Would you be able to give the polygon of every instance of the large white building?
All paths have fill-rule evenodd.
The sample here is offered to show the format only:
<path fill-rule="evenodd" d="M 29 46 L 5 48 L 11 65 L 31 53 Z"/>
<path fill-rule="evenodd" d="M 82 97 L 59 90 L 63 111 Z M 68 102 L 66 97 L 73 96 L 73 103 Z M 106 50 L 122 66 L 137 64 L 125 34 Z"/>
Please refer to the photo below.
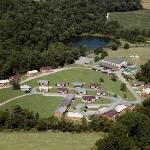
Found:
<path fill-rule="evenodd" d="M 123 58 L 115 57 L 110 57 L 106 56 L 102 61 L 101 67 L 102 65 L 103 67 L 115 70 L 121 69 L 123 67 L 127 67 L 128 62 Z"/>

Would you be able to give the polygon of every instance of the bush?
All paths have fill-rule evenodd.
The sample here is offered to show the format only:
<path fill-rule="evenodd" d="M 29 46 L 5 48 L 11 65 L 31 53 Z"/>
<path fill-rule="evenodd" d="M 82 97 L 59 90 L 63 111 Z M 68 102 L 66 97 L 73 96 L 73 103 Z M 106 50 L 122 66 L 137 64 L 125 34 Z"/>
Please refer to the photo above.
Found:
<path fill-rule="evenodd" d="M 118 50 L 118 45 L 115 43 L 114 42 L 111 46 L 111 49 L 114 50 Z"/>
<path fill-rule="evenodd" d="M 124 44 L 124 49 L 129 49 L 129 44 L 127 43 Z"/>
<path fill-rule="evenodd" d="M 126 91 L 127 87 L 126 89 L 126 84 L 124 83 L 122 83 L 120 87 L 120 90 L 125 91 Z"/>
<path fill-rule="evenodd" d="M 13 89 L 14 90 L 19 90 L 20 88 L 20 86 L 19 81 L 14 80 L 12 81 L 11 82 Z"/>
<path fill-rule="evenodd" d="M 103 52 L 103 48 L 101 47 L 96 47 L 98 48 L 94 49 L 94 54 L 96 55 L 100 55 L 98 54 Z"/>
<path fill-rule="evenodd" d="M 47 120 L 43 119 L 39 119 L 36 125 L 36 129 L 39 131 L 44 131 L 48 130 L 48 125 Z"/>
<path fill-rule="evenodd" d="M 111 76 L 111 80 L 115 82 L 117 81 L 117 79 L 116 75 L 112 74 Z"/>
<path fill-rule="evenodd" d="M 101 59 L 102 59 L 107 56 L 108 56 L 108 55 L 107 51 L 103 51 L 101 54 Z"/>
<path fill-rule="evenodd" d="M 101 59 L 97 56 L 95 56 L 94 61 L 96 62 L 100 60 Z"/>
<path fill-rule="evenodd" d="M 100 82 L 104 82 L 104 80 L 101 76 L 99 80 Z"/>

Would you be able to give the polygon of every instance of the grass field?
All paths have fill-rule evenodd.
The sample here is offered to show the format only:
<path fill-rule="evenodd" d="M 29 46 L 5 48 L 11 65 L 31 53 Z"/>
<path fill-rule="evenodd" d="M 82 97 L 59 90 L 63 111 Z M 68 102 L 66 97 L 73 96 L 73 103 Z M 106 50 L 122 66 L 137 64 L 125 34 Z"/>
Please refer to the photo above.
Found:
<path fill-rule="evenodd" d="M 54 85 L 58 82 L 62 81 L 73 82 L 86 82 L 88 88 L 91 83 L 99 83 L 99 79 L 101 76 L 104 80 L 104 83 L 102 83 L 102 87 L 107 90 L 115 93 L 123 97 L 125 93 L 127 96 L 127 98 L 132 99 L 134 99 L 133 95 L 128 91 L 126 92 L 121 91 L 120 89 L 121 81 L 114 82 L 111 80 L 111 76 L 98 72 L 95 71 L 90 69 L 79 68 L 76 68 L 72 69 L 66 70 L 53 74 L 49 75 L 39 78 L 32 80 L 26 83 L 34 86 L 38 86 L 38 80 L 48 80 L 50 81 L 50 85 Z"/>
<path fill-rule="evenodd" d="M 54 133 L 55 132 L 35 133 L 24 133 L 20 132 L 22 133 L 0 133 L 0 149 L 3 150 L 90 150 L 90 149 L 98 139 L 102 138 L 105 135 L 102 133 L 85 133 L 75 134 L 58 132 Z"/>
<path fill-rule="evenodd" d="M 1 103 L 9 99 L 16 97 L 20 95 L 21 95 L 25 94 L 18 90 L 12 90 L 12 88 L 6 88 L 4 89 L 0 89 L 0 103 Z"/>
<path fill-rule="evenodd" d="M 114 20 L 119 22 L 121 26 L 123 26 L 125 28 L 133 28 L 146 29 L 150 29 L 150 20 L 149 22 L 150 16 L 150 10 L 140 10 L 142 11 L 138 11 L 122 12 L 118 12 L 110 13 L 109 21 L 110 20 Z"/>
<path fill-rule="evenodd" d="M 149 60 L 150 60 L 150 48 L 142 47 L 144 48 L 140 48 L 136 47 L 138 48 L 134 47 L 136 48 L 130 48 L 129 50 L 121 49 L 117 50 L 119 51 L 108 51 L 109 56 L 125 57 L 126 58 L 131 62 L 134 64 L 136 64 L 139 68 L 141 64 L 143 64 Z M 139 59 L 135 58 L 132 58 L 129 56 L 133 55 L 135 55 L 133 56 L 138 55 L 139 57 Z"/>
<path fill-rule="evenodd" d="M 38 112 L 41 118 L 42 117 L 48 117 L 53 114 L 53 113 L 59 105 L 63 99 L 62 97 L 46 97 L 39 95 L 35 95 L 31 96 L 26 96 L 22 98 L 17 99 L 11 102 L 4 105 L 5 106 L 0 107 L 0 110 L 9 109 L 11 110 L 13 106 L 19 105 L 23 107 L 23 108 L 27 108 L 33 111 L 34 111 L 34 113 Z"/>

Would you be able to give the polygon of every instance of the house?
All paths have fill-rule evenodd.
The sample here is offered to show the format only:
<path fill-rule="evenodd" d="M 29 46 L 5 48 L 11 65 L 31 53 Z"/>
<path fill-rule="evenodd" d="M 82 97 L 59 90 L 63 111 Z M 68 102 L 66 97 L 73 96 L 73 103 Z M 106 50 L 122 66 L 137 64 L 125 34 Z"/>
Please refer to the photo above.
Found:
<path fill-rule="evenodd" d="M 84 82 L 74 82 L 71 84 L 75 87 L 81 87 L 85 86 L 86 83 Z"/>
<path fill-rule="evenodd" d="M 79 94 L 87 95 L 85 94 L 87 94 L 87 90 L 84 88 L 79 87 L 75 87 L 75 89 L 74 90 Z"/>
<path fill-rule="evenodd" d="M 8 86 L 10 83 L 11 82 L 7 79 L 5 80 L 0 80 L 0 87 Z"/>
<path fill-rule="evenodd" d="M 128 63 L 124 58 L 114 57 L 110 57 L 106 56 L 102 61 L 101 67 L 102 65 L 104 68 L 108 68 L 112 70 L 118 70 L 122 68 L 123 67 L 127 67 Z"/>
<path fill-rule="evenodd" d="M 68 108 L 64 107 L 60 106 L 62 107 L 58 107 L 54 113 L 54 116 L 59 118 L 63 116 L 67 110 L 67 109 Z"/>
<path fill-rule="evenodd" d="M 43 73 L 48 73 L 53 71 L 52 67 L 50 66 L 44 66 L 40 68 L 40 72 Z"/>
<path fill-rule="evenodd" d="M 104 89 L 100 88 L 97 90 L 97 95 L 100 96 L 102 95 L 105 96 L 107 95 L 107 93 Z"/>
<path fill-rule="evenodd" d="M 68 93 L 68 88 L 58 88 L 57 91 L 58 89 L 58 93 L 60 93 L 64 94 Z"/>
<path fill-rule="evenodd" d="M 19 81 L 21 79 L 21 75 L 20 74 L 16 74 L 10 77 L 9 78 L 10 81 L 14 81 L 12 80 Z"/>
<path fill-rule="evenodd" d="M 104 113 L 103 116 L 108 118 L 109 119 L 115 118 L 117 116 L 118 112 L 115 110 L 111 110 L 109 111 Z"/>
<path fill-rule="evenodd" d="M 100 86 L 100 84 L 96 83 L 92 83 L 90 86 L 91 89 L 98 89 Z"/>
<path fill-rule="evenodd" d="M 119 105 L 115 107 L 115 110 L 119 113 L 125 110 L 126 108 L 127 110 L 127 106 L 123 105 Z"/>
<path fill-rule="evenodd" d="M 55 85 L 58 87 L 65 87 L 69 86 L 69 83 L 67 82 L 59 82 Z"/>
<path fill-rule="evenodd" d="M 38 83 L 39 85 L 44 86 L 49 86 L 49 81 L 47 80 L 39 80 Z"/>
<path fill-rule="evenodd" d="M 137 87 L 144 87 L 145 85 L 146 84 L 142 81 L 135 80 L 132 84 L 132 86 Z"/>
<path fill-rule="evenodd" d="M 83 115 L 79 113 L 73 112 L 68 112 L 67 115 L 67 119 L 73 121 L 80 121 L 81 119 L 82 117 L 83 119 Z"/>
<path fill-rule="evenodd" d="M 150 96 L 150 88 L 147 88 L 142 91 L 142 95 L 146 97 L 149 96 Z"/>
<path fill-rule="evenodd" d="M 32 87 L 31 89 L 31 86 L 27 85 L 22 85 L 21 84 L 20 89 L 22 92 L 27 92 L 27 93 L 31 91 Z"/>
<path fill-rule="evenodd" d="M 96 100 L 96 97 L 94 96 L 82 96 L 82 100 L 85 104 L 86 103 L 92 102 Z"/>
<path fill-rule="evenodd" d="M 40 92 L 49 92 L 49 87 L 47 86 L 40 86 L 39 89 Z"/>
<path fill-rule="evenodd" d="M 89 64 L 94 62 L 94 58 L 90 58 L 81 56 L 78 60 L 75 61 L 75 64 L 81 64 L 79 65 Z"/>
<path fill-rule="evenodd" d="M 28 77 L 35 76 L 37 76 L 39 72 L 36 70 L 31 70 L 33 71 L 28 71 L 27 74 Z"/>

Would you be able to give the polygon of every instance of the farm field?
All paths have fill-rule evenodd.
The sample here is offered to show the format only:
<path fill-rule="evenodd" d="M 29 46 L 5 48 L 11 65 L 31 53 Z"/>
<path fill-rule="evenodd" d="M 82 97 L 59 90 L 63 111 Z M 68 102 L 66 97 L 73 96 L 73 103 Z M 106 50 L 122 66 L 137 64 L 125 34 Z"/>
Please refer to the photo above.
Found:
<path fill-rule="evenodd" d="M 150 58 L 150 48 L 142 47 L 136 47 L 132 48 L 128 49 L 130 50 L 120 49 L 116 51 L 113 51 L 109 50 L 108 53 L 109 56 L 120 57 L 124 57 L 126 58 L 131 62 L 139 67 L 141 66 L 139 65 L 146 63 Z M 132 56 L 138 55 L 139 57 L 139 59 L 135 58 L 131 58 L 130 56 L 134 55 Z"/>
<path fill-rule="evenodd" d="M 111 76 L 98 72 L 95 71 L 90 69 L 79 68 L 75 68 L 73 69 L 66 70 L 59 72 L 58 72 L 54 74 L 49 75 L 35 79 L 25 83 L 28 84 L 29 84 L 34 87 L 37 86 L 38 86 L 38 80 L 49 80 L 51 85 L 55 86 L 56 83 L 61 81 L 72 82 L 86 82 L 88 88 L 91 83 L 99 83 L 99 79 L 101 76 L 104 80 L 103 84 L 102 82 L 101 84 L 103 88 L 111 92 L 117 93 L 119 95 L 123 97 L 125 93 L 127 96 L 127 98 L 132 99 L 130 100 L 134 99 L 133 95 L 127 90 L 127 92 L 122 91 L 120 90 L 120 86 L 122 82 L 118 80 L 119 81 L 115 82 L 111 80 Z"/>
<path fill-rule="evenodd" d="M 49 132 L 39 133 L 25 133 L 23 132 L 19 133 L 13 132 L 15 133 L 0 133 L 1 140 L 0 141 L 0 149 L 3 150 L 46 150 L 89 150 L 93 146 L 96 141 L 104 136 L 104 133 L 82 133 L 76 134 L 57 132 L 53 132 L 47 131 Z"/>
<path fill-rule="evenodd" d="M 59 105 L 63 99 L 63 97 L 47 97 L 39 95 L 29 95 L 31 96 L 26 96 L 22 98 L 17 99 L 11 102 L 4 105 L 5 106 L 0 107 L 0 110 L 8 109 L 11 110 L 13 106 L 19 105 L 23 107 L 24 108 L 26 108 L 33 111 L 34 113 L 38 112 L 41 118 L 42 117 L 47 117 L 51 116 L 56 109 Z"/>
<path fill-rule="evenodd" d="M 131 28 L 146 29 L 150 29 L 150 22 L 148 21 L 150 17 L 150 10 L 139 10 L 141 11 L 136 11 L 122 12 L 118 12 L 110 13 L 109 21 L 112 20 L 118 21 L 122 27 L 123 26 L 125 28 Z"/>
<path fill-rule="evenodd" d="M 25 94 L 21 92 L 22 91 L 16 90 L 12 90 L 12 88 L 3 88 L 5 89 L 0 89 L 0 103 L 1 103 L 9 99 L 19 96 Z"/>

